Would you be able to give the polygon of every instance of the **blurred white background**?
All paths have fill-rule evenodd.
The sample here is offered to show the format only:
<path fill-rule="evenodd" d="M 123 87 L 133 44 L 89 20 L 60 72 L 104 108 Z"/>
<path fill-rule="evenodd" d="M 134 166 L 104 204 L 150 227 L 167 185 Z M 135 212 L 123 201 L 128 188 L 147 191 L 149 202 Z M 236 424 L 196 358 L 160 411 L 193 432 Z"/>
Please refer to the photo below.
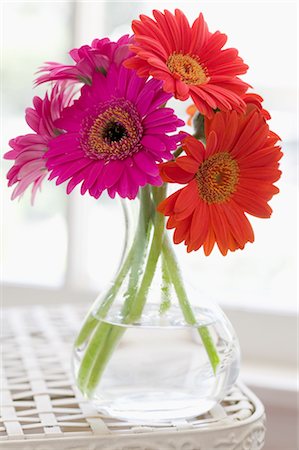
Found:
<path fill-rule="evenodd" d="M 282 137 L 284 157 L 281 164 L 283 175 L 278 184 L 281 191 L 270 203 L 274 211 L 271 220 L 251 219 L 257 240 L 244 250 L 223 257 L 216 251 L 207 259 L 201 251 L 187 256 L 191 275 L 201 279 L 202 292 L 220 303 L 231 317 L 240 337 L 244 358 L 244 376 L 268 402 L 272 394 L 265 387 L 276 389 L 276 404 L 271 406 L 273 421 L 276 411 L 285 410 L 286 427 L 293 423 L 294 398 L 292 394 L 296 386 L 296 227 L 297 114 L 297 45 L 296 2 L 228 2 L 224 1 L 194 2 L 186 1 L 118 2 L 10 1 L 2 4 L 3 43 L 2 68 L 2 153 L 8 151 L 8 139 L 30 131 L 24 120 L 24 108 L 31 105 L 33 94 L 32 84 L 35 70 L 45 61 L 68 62 L 68 49 L 90 42 L 93 38 L 107 35 L 113 39 L 130 32 L 130 21 L 141 13 L 150 14 L 153 8 L 159 9 L 180 7 L 192 22 L 201 10 L 211 31 L 220 30 L 228 35 L 228 46 L 236 47 L 250 68 L 245 78 L 265 100 L 264 105 L 273 115 L 269 126 Z M 85 298 L 91 301 L 112 275 L 119 261 L 123 232 L 119 227 L 120 208 L 118 203 L 105 197 L 97 201 L 86 196 L 82 198 L 77 191 L 67 198 L 64 186 L 56 187 L 54 183 L 44 183 L 42 193 L 38 193 L 34 207 L 30 206 L 30 193 L 26 194 L 19 202 L 10 202 L 11 189 L 6 188 L 5 175 L 11 164 L 5 161 L 2 165 L 2 200 L 3 216 L 2 233 L 3 291 L 5 301 L 10 304 L 61 299 L 72 300 Z M 293 445 L 284 442 L 278 432 L 271 449 L 295 450 L 294 432 L 288 433 L 293 438 Z M 184 104 L 172 103 L 181 117 L 186 118 L 185 110 L 190 102 Z M 35 88 L 35 94 L 43 94 L 45 87 Z"/>

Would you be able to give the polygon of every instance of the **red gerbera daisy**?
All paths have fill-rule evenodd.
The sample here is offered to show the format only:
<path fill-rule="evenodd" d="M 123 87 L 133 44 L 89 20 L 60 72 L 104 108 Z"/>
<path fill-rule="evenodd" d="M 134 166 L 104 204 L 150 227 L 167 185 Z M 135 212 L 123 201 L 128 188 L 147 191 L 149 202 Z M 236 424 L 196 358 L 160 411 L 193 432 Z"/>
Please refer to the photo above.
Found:
<path fill-rule="evenodd" d="M 134 19 L 132 26 L 134 33 L 135 44 L 129 47 L 136 55 L 124 62 L 126 67 L 136 69 L 139 76 L 152 76 L 164 82 L 163 87 L 166 92 L 173 93 L 179 100 L 186 100 L 191 96 L 199 111 L 204 115 L 211 116 L 213 109 L 241 111 L 245 106 L 241 97 L 248 88 L 248 84 L 240 80 L 237 76 L 246 72 L 248 67 L 238 55 L 238 50 L 231 48 L 222 50 L 227 40 L 227 36 L 219 32 L 210 33 L 201 13 L 190 28 L 187 17 L 177 8 L 174 15 L 165 9 L 164 14 L 154 9 L 153 13 L 155 20 L 145 15 L 140 15 L 140 21 Z"/>
<path fill-rule="evenodd" d="M 264 117 L 267 120 L 271 119 L 271 115 L 268 111 L 264 109 L 262 105 L 263 99 L 260 95 L 253 93 L 247 93 L 243 95 L 242 99 L 243 99 L 245 103 L 247 108 L 247 112 L 255 108 L 259 109 L 261 113 Z"/>
<path fill-rule="evenodd" d="M 245 93 L 242 97 L 242 98 L 246 105 L 246 111 L 247 113 L 253 109 L 256 108 L 260 111 L 266 120 L 272 119 L 271 118 L 270 113 L 266 110 L 264 109 L 262 105 L 263 99 L 260 95 L 253 93 Z M 192 121 L 195 114 L 199 112 L 195 105 L 196 104 L 190 104 L 186 110 L 186 111 L 189 116 L 187 123 L 190 127 L 192 125 Z"/>
<path fill-rule="evenodd" d="M 280 137 L 271 132 L 262 114 L 256 109 L 245 115 L 239 115 L 235 112 L 217 112 L 211 121 L 206 121 L 205 132 L 207 138 L 206 149 L 201 142 L 190 136 L 184 139 L 183 145 L 186 155 L 178 158 L 174 161 L 160 164 L 160 173 L 163 180 L 172 183 L 188 184 L 160 203 L 158 210 L 166 216 L 170 216 L 167 223 L 167 229 L 175 228 L 174 243 L 186 242 L 188 252 L 199 249 L 202 245 L 206 256 L 210 254 L 216 242 L 222 254 L 226 255 L 229 250 L 243 249 L 246 243 L 255 241 L 253 231 L 245 213 L 262 218 L 269 218 L 272 211 L 267 202 L 280 191 L 272 184 L 280 178 L 279 161 L 282 155 L 280 147 L 275 145 Z"/>

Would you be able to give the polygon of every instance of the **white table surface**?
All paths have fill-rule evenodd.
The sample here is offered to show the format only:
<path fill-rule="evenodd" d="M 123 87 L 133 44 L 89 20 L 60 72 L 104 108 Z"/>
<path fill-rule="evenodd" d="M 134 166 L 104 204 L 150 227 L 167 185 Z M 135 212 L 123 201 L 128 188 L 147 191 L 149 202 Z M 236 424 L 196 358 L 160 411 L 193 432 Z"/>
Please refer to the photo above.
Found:
<path fill-rule="evenodd" d="M 173 422 L 162 425 L 143 425 L 119 421 L 102 415 L 88 402 L 83 398 L 74 384 L 70 371 L 70 355 L 72 342 L 84 316 L 82 308 L 66 305 L 44 308 L 46 307 L 8 308 L 3 313 L 4 328 L 2 340 L 3 358 L 3 370 L 1 386 L 1 399 L 0 446 L 3 450 L 50 450 L 54 449 L 67 450 L 259 450 L 263 448 L 265 435 L 265 418 L 263 405 L 251 391 L 240 383 L 236 385 L 222 403 L 213 408 L 208 414 L 192 419 Z"/>

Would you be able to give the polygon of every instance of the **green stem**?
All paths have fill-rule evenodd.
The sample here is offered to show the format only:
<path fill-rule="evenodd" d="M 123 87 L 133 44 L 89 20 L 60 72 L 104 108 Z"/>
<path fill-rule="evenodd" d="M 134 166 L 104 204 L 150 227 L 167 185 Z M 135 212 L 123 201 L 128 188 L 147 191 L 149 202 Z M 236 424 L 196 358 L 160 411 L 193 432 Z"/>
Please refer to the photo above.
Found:
<path fill-rule="evenodd" d="M 131 308 L 133 302 L 138 288 L 140 274 L 142 271 L 149 240 L 151 228 L 151 223 L 150 218 L 151 212 L 150 208 L 151 202 L 150 191 L 149 186 L 145 186 L 141 191 L 140 198 L 140 209 L 138 226 L 134 242 L 134 253 L 130 270 L 129 284 L 126 293 L 123 295 L 126 299 L 122 309 L 122 314 L 125 318 Z"/>
<path fill-rule="evenodd" d="M 126 323 L 130 323 L 139 319 L 145 304 L 149 288 L 150 288 L 155 272 L 158 260 L 161 253 L 164 228 L 164 216 L 156 212 L 154 222 L 154 232 L 148 257 L 141 284 L 138 292 L 132 303 L 132 305 L 127 317 L 124 318 Z M 156 205 L 163 199 L 165 198 L 166 186 L 164 185 L 159 188 L 153 188 L 153 194 Z"/>
<path fill-rule="evenodd" d="M 114 280 L 112 285 L 102 302 L 99 309 L 96 313 L 96 316 L 103 317 L 106 315 L 118 292 L 131 266 L 131 263 L 134 252 L 135 245 L 133 244 L 131 249 L 117 276 Z M 89 312 L 81 329 L 79 334 L 76 339 L 75 343 L 75 347 L 79 347 L 85 343 L 98 323 L 98 319 L 94 314 L 93 307 Z"/>
<path fill-rule="evenodd" d="M 82 360 L 80 366 L 77 377 L 78 387 L 82 392 L 86 393 L 86 388 L 88 381 L 90 372 L 95 362 L 94 358 L 95 354 L 99 353 L 103 348 L 108 337 L 111 325 L 106 323 L 101 322 L 100 324 L 99 321 L 97 326 L 85 352 Z"/>
<path fill-rule="evenodd" d="M 84 344 L 89 337 L 92 336 L 85 350 L 80 366 L 77 378 L 80 389 L 84 392 L 91 372 L 92 372 L 94 364 L 97 359 L 97 355 L 101 353 L 105 340 L 109 331 L 103 322 L 99 322 L 99 318 L 105 317 L 117 294 L 131 266 L 132 257 L 134 253 L 135 243 L 133 243 L 128 255 L 113 284 L 101 304 L 99 309 L 96 313 L 97 317 L 94 315 L 93 308 L 89 313 L 77 338 L 75 342 L 75 348 L 77 348 Z"/>
<path fill-rule="evenodd" d="M 141 190 L 140 210 L 138 226 L 133 245 L 127 258 L 119 273 L 119 275 L 115 281 L 99 310 L 100 319 L 105 317 L 119 290 L 126 275 L 130 270 L 130 276 L 128 289 L 124 296 L 126 299 L 123 306 L 122 313 L 123 317 L 126 317 L 131 309 L 136 293 L 139 278 L 149 239 L 151 224 L 150 218 L 151 212 L 151 203 L 149 187 L 147 186 Z M 79 376 L 81 379 L 84 375 L 85 380 L 84 389 L 86 393 L 90 394 L 96 386 L 96 380 L 99 380 L 102 373 L 108 360 L 108 356 L 113 352 L 108 349 L 113 349 L 118 341 L 120 333 L 113 331 L 115 325 L 110 325 L 109 329 L 105 328 L 106 336 L 102 336 L 102 324 L 97 322 L 97 332 L 94 333 L 87 347 L 79 369 Z M 101 345 L 97 346 L 98 334 L 105 343 L 105 346 Z"/>
<path fill-rule="evenodd" d="M 85 393 L 87 396 L 91 396 L 97 386 L 109 360 L 126 329 L 125 327 L 103 323 L 103 325 L 107 325 L 108 329 L 105 339 L 103 343 L 100 347 L 100 351 L 95 355 L 91 371 L 89 371 L 86 381 L 85 386 Z"/>
<path fill-rule="evenodd" d="M 94 310 L 90 309 L 86 317 L 78 335 L 76 338 L 74 345 L 75 349 L 77 349 L 83 345 L 84 345 L 86 341 L 89 337 L 94 329 L 98 323 L 98 320 L 94 317 L 92 311 Z"/>
<path fill-rule="evenodd" d="M 137 294 L 135 290 L 131 291 L 126 299 L 123 309 L 123 323 L 132 323 L 139 319 L 142 313 L 146 300 L 148 291 L 153 279 L 158 259 L 161 253 L 164 225 L 164 215 L 156 214 L 154 223 L 155 229 L 145 269 L 140 287 Z M 110 357 L 125 329 L 119 326 L 111 325 L 110 329 L 106 338 L 105 345 L 100 347 L 99 350 L 93 353 L 94 363 L 86 375 L 87 379 L 85 386 L 86 395 L 91 395 L 97 385 Z M 152 191 L 157 205 L 165 196 L 165 187 L 158 189 Z M 150 207 L 151 201 L 149 197 L 144 204 L 147 205 L 146 214 L 150 214 Z M 151 222 L 147 216 L 147 225 Z M 143 222 L 144 216 L 140 216 L 140 220 Z M 92 341 L 96 340 L 96 337 Z"/>
<path fill-rule="evenodd" d="M 149 225 L 149 221 L 150 211 L 148 211 L 148 205 L 150 205 L 149 189 L 147 186 L 141 190 L 141 205 L 137 235 L 127 256 L 111 287 L 102 302 L 98 311 L 94 313 L 93 308 L 90 310 L 75 342 L 75 347 L 79 347 L 84 344 L 91 334 L 94 329 L 98 324 L 98 317 L 102 318 L 105 317 L 111 306 L 127 274 L 131 269 L 128 292 L 126 296 L 129 299 L 135 285 L 137 285 L 138 277 L 138 269 L 146 246 L 146 242 L 142 243 L 142 238 L 145 234 L 144 227 Z"/>
<path fill-rule="evenodd" d="M 162 256 L 162 269 L 163 273 L 162 286 L 162 302 L 160 308 L 160 312 L 166 311 L 170 304 L 170 286 L 173 285 L 186 321 L 192 325 L 197 325 L 196 318 L 189 303 L 175 255 L 168 238 L 164 237 L 164 216 L 156 211 L 156 207 L 166 196 L 166 184 L 159 188 L 152 188 L 152 195 L 149 187 L 144 188 L 141 192 L 139 222 L 134 242 L 129 253 L 116 278 L 113 285 L 106 296 L 97 314 L 101 318 L 105 317 L 117 294 L 126 276 L 130 271 L 130 276 L 124 304 L 122 310 L 122 320 L 124 324 L 133 323 L 140 318 L 153 280 L 158 260 Z M 77 345 L 84 342 L 87 337 L 92 336 L 88 344 L 78 372 L 78 383 L 81 390 L 86 394 L 90 396 L 96 387 L 111 356 L 126 328 L 98 321 L 95 317 L 91 316 L 86 321 L 77 339 Z M 216 349 L 207 327 L 199 326 L 197 328 L 208 355 L 212 367 L 215 373 L 219 362 L 219 357 Z M 152 224 L 154 225 L 154 230 L 143 276 L 139 286 L 139 280 L 148 247 Z"/>
<path fill-rule="evenodd" d="M 167 266 L 167 262 L 164 254 L 163 251 L 161 256 L 162 260 L 162 277 L 161 298 L 161 302 L 159 310 L 160 314 L 163 314 L 170 308 L 171 304 L 171 287 L 172 283 L 170 274 Z"/>
<path fill-rule="evenodd" d="M 163 253 L 167 261 L 169 271 L 171 275 L 173 285 L 175 290 L 185 319 L 188 324 L 192 325 L 196 325 L 197 323 L 196 317 L 195 317 L 190 304 L 186 293 L 178 264 L 174 253 L 168 238 L 166 237 L 163 243 Z M 205 348 L 214 372 L 215 373 L 220 361 L 218 353 L 208 329 L 206 326 L 198 326 L 197 330 L 202 340 L 203 344 Z"/>
<path fill-rule="evenodd" d="M 157 213 L 154 221 L 155 229 L 145 269 L 140 287 L 137 294 L 135 296 L 135 290 L 128 291 L 129 295 L 126 300 L 123 309 L 123 323 L 132 323 L 139 319 L 145 304 L 148 291 L 153 279 L 159 257 L 161 253 L 164 225 L 164 215 Z M 93 361 L 92 367 L 89 367 L 88 373 L 85 373 L 85 382 L 84 389 L 87 395 L 91 395 L 95 389 L 103 373 L 107 363 L 120 338 L 124 332 L 126 328 L 115 325 L 110 325 L 105 337 L 104 344 L 99 347 L 98 351 L 94 351 L 94 347 L 98 338 L 95 334 L 91 342 L 91 350 Z M 165 196 L 165 187 L 158 189 L 153 188 L 153 195 L 157 205 Z M 149 197 L 146 201 L 147 209 L 147 213 L 150 213 L 151 209 L 150 207 L 151 201 Z M 147 224 L 151 223 L 149 215 L 147 217 Z M 142 214 L 139 219 L 143 222 L 144 217 Z"/>

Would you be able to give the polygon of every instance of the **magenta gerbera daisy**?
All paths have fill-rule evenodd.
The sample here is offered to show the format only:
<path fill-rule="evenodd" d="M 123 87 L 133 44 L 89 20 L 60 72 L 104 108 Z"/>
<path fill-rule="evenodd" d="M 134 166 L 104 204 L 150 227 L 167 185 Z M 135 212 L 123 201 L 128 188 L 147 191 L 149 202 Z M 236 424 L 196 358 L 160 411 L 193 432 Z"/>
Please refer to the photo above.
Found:
<path fill-rule="evenodd" d="M 53 139 L 46 154 L 48 168 L 51 172 L 50 179 L 57 178 L 56 185 L 68 180 L 67 193 L 71 192 L 82 181 L 81 190 L 82 195 L 88 192 L 97 199 L 106 188 L 112 199 L 117 192 L 121 197 L 135 198 L 140 186 L 147 184 L 158 185 L 162 183 L 156 163 L 173 158 L 172 152 L 181 138 L 178 134 L 171 135 L 167 134 L 175 131 L 185 123 L 178 119 L 171 108 L 162 107 L 172 95 L 163 91 L 161 82 L 155 79 L 147 80 L 138 77 L 134 71 L 112 65 L 106 77 L 101 73 L 94 73 L 91 86 L 86 85 L 82 88 L 80 98 L 70 107 L 65 109 L 61 119 L 57 121 L 57 126 L 65 130 L 64 134 Z"/>
<path fill-rule="evenodd" d="M 54 62 L 48 62 L 40 68 L 39 72 L 43 74 L 38 77 L 36 81 L 36 85 L 46 82 L 52 81 L 67 80 L 74 82 L 82 82 L 86 84 L 91 84 L 91 80 L 93 75 L 97 70 L 106 73 L 111 63 L 119 65 L 130 55 L 129 46 L 131 39 L 128 35 L 124 35 L 116 42 L 109 41 L 109 38 L 95 39 L 92 41 L 91 46 L 87 45 L 72 49 L 69 53 L 75 64 L 66 65 Z"/>
<path fill-rule="evenodd" d="M 47 93 L 43 99 L 37 96 L 33 97 L 33 108 L 26 108 L 26 120 L 29 126 L 34 132 L 11 139 L 9 143 L 12 149 L 8 152 L 4 154 L 4 159 L 10 160 L 14 160 L 14 164 L 7 174 L 8 186 L 16 185 L 12 195 L 12 200 L 22 195 L 27 188 L 32 184 L 32 193 L 31 200 L 33 204 L 37 190 L 41 187 L 42 182 L 48 173 L 44 156 L 48 148 L 49 141 L 60 132 L 54 123 L 59 118 L 64 107 L 69 106 L 72 99 L 72 91 L 66 83 L 61 83 L 53 88 L 49 96 Z"/>

